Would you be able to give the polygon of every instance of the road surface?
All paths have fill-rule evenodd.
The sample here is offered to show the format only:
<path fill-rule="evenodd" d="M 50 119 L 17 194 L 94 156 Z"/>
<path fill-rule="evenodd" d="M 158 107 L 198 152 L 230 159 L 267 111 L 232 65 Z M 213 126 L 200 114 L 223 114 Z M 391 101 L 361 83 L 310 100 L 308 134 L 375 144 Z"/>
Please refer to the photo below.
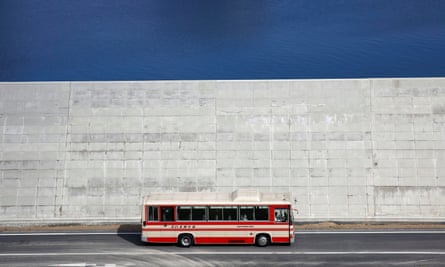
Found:
<path fill-rule="evenodd" d="M 228 245 L 196 246 L 189 248 L 181 248 L 174 245 L 147 245 L 140 242 L 138 233 L 134 232 L 118 233 L 92 232 L 88 233 L 84 232 L 20 233 L 0 233 L 0 266 L 159 266 L 282 266 L 445 266 L 445 231 L 411 231 L 335 232 L 329 231 L 323 232 L 296 232 L 296 243 L 290 246 L 282 245 L 274 245 L 264 248 L 247 245 Z"/>

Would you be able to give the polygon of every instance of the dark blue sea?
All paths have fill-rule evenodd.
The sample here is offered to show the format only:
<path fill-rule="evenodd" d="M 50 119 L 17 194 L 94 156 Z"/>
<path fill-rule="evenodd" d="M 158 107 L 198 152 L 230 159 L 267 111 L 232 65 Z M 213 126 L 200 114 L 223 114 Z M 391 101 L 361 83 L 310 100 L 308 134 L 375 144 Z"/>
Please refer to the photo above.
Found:
<path fill-rule="evenodd" d="M 243 79 L 334 78 L 403 77 L 430 77 L 445 76 L 445 0 L 198 0 L 0 0 L 0 81 L 119 80 Z"/>

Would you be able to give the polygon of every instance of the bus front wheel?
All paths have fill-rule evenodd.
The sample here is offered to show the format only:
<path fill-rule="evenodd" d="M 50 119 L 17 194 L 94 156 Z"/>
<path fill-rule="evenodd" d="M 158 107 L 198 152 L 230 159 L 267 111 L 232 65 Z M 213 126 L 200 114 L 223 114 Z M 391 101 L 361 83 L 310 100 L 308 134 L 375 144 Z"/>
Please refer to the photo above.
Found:
<path fill-rule="evenodd" d="M 188 247 L 192 246 L 193 242 L 193 236 L 189 234 L 183 234 L 178 237 L 178 242 L 179 246 L 184 247 Z"/>

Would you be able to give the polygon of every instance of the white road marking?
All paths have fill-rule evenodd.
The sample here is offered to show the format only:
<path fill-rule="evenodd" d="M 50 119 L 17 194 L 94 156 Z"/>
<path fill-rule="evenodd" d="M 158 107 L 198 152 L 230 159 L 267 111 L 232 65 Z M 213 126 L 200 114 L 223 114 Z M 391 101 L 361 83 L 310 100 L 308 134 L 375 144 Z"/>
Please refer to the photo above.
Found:
<path fill-rule="evenodd" d="M 109 264 L 101 265 L 86 263 L 71 263 L 67 264 L 56 264 L 50 265 L 48 266 L 61 267 L 101 267 L 99 266 L 108 267 L 116 267 L 116 265 L 114 264 Z M 131 266 L 127 264 L 126 264 L 125 266 Z"/>
<path fill-rule="evenodd" d="M 50 265 L 48 266 L 67 267 L 84 267 L 88 266 L 87 263 L 72 263 L 68 264 L 56 264 Z M 95 264 L 94 266 L 96 266 Z"/>
<path fill-rule="evenodd" d="M 133 255 L 445 255 L 445 251 L 259 251 L 255 252 L 239 251 L 197 251 L 178 252 L 156 251 L 140 251 L 130 252 L 112 251 L 110 252 L 84 252 L 62 253 L 0 253 L 0 257 L 11 257 L 34 256 L 32 257 L 41 256 L 87 256 L 124 255 L 130 256 Z"/>

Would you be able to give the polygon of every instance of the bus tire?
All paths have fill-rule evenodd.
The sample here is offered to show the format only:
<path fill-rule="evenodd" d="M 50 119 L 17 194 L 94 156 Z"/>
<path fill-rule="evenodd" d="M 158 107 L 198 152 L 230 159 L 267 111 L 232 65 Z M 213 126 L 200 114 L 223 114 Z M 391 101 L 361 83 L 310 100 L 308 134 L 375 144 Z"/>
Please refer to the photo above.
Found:
<path fill-rule="evenodd" d="M 191 234 L 180 234 L 178 238 L 178 245 L 181 247 L 188 247 L 192 246 L 194 242 L 193 237 Z"/>
<path fill-rule="evenodd" d="M 265 234 L 259 234 L 258 236 L 257 234 L 255 241 L 255 245 L 259 247 L 264 247 L 268 246 L 270 242 L 270 238 L 269 235 Z"/>

